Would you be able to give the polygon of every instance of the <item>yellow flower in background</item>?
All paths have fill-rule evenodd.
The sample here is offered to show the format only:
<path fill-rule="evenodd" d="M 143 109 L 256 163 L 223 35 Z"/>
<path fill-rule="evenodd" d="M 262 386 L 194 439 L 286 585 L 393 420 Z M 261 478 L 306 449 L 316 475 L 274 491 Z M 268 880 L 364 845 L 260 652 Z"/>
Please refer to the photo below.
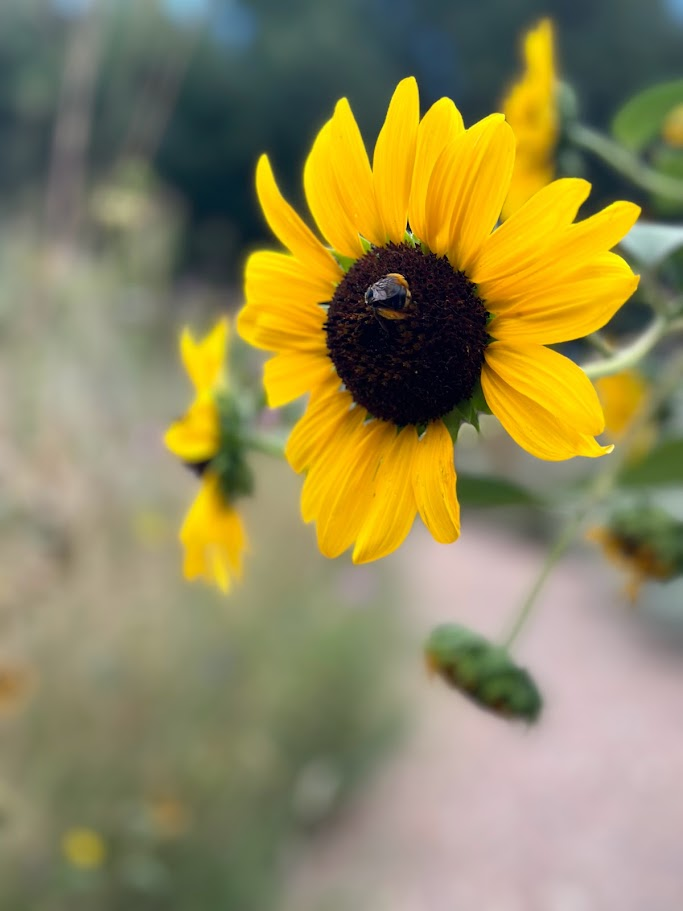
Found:
<path fill-rule="evenodd" d="M 667 144 L 672 147 L 678 149 L 683 149 L 683 104 L 679 104 L 671 110 L 666 117 L 662 126 L 662 137 Z"/>
<path fill-rule="evenodd" d="M 100 835 L 92 829 L 84 827 L 70 828 L 63 835 L 61 844 L 63 856 L 71 866 L 84 870 L 92 870 L 100 868 L 104 863 L 106 856 L 106 844 Z"/>
<path fill-rule="evenodd" d="M 372 167 L 347 100 L 341 100 L 315 141 L 304 170 L 305 196 L 319 230 L 330 246 L 323 244 L 281 196 L 266 155 L 259 161 L 255 182 L 268 224 L 289 253 L 256 251 L 246 266 L 246 304 L 238 319 L 238 332 L 252 345 L 276 353 L 266 364 L 264 380 L 269 405 L 276 408 L 310 392 L 308 407 L 289 438 L 285 453 L 294 470 L 307 473 L 301 498 L 304 521 L 315 521 L 320 549 L 332 558 L 354 545 L 353 560 L 360 564 L 392 553 L 405 539 L 418 512 L 437 542 L 452 542 L 458 537 L 460 524 L 450 427 L 484 398 L 509 434 L 531 454 L 550 461 L 610 452 L 594 440 L 605 424 L 594 386 L 574 363 L 546 346 L 582 337 L 604 325 L 636 288 L 637 278 L 623 259 L 609 251 L 636 221 L 639 207 L 622 201 L 577 224 L 572 223 L 591 186 L 582 179 L 562 179 L 547 186 L 494 231 L 513 171 L 515 138 L 503 116 L 495 113 L 466 130 L 459 112 L 450 99 L 438 100 L 420 121 L 417 83 L 411 77 L 398 84 L 376 144 Z"/>
<path fill-rule="evenodd" d="M 597 379 L 595 384 L 605 417 L 605 433 L 612 442 L 619 442 L 629 430 L 633 421 L 645 403 L 650 392 L 650 385 L 642 374 L 633 368 L 615 374 Z M 639 430 L 629 447 L 631 460 L 640 458 L 651 449 L 656 439 L 656 423 L 652 421 Z"/>
<path fill-rule="evenodd" d="M 516 158 L 508 194 L 502 209 L 502 217 L 507 218 L 538 191 L 552 181 L 555 175 L 555 154 L 559 129 L 559 119 L 556 96 L 557 80 L 555 71 L 553 26 L 549 19 L 544 19 L 525 35 L 523 46 L 525 69 L 523 76 L 512 88 L 503 103 L 503 111 L 514 132 L 516 140 Z"/>
<path fill-rule="evenodd" d="M 166 447 L 201 477 L 201 488 L 181 527 L 180 538 L 184 548 L 183 576 L 189 580 L 200 578 L 215 584 L 224 592 L 229 591 L 233 579 L 241 578 L 244 553 L 248 545 L 242 521 L 233 504 L 234 497 L 247 492 L 250 486 L 250 477 L 243 461 L 239 436 L 239 417 L 227 390 L 226 367 L 228 336 L 228 322 L 224 318 L 202 341 L 196 341 L 188 329 L 183 330 L 180 341 L 181 358 L 195 389 L 195 399 L 184 416 L 169 427 L 164 438 Z"/>

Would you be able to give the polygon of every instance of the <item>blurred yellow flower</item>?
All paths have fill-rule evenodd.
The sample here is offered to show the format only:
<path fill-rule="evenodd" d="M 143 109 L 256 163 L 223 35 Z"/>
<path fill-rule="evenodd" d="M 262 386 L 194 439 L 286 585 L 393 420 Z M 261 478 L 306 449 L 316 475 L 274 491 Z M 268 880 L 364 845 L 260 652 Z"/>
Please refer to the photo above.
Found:
<path fill-rule="evenodd" d="M 106 844 L 100 835 L 92 829 L 84 827 L 69 828 L 63 835 L 61 843 L 63 856 L 71 866 L 84 870 L 93 870 L 102 866 L 106 857 Z"/>
<path fill-rule="evenodd" d="M 626 594 L 630 601 L 635 602 L 644 583 L 648 581 L 666 581 L 678 575 L 680 570 L 677 562 L 667 548 L 662 548 L 657 538 L 651 538 L 638 530 L 622 528 L 618 525 L 601 526 L 590 529 L 587 534 L 588 539 L 601 546 L 605 555 L 617 565 L 628 571 L 629 578 L 625 588 Z"/>
<path fill-rule="evenodd" d="M 165 446 L 201 477 L 200 490 L 186 517 L 180 532 L 180 539 L 184 549 L 183 573 L 187 580 L 199 578 L 217 585 L 224 593 L 229 590 L 233 578 L 241 578 L 243 555 L 248 545 L 242 521 L 233 504 L 234 497 L 249 490 L 250 480 L 242 455 L 237 413 L 227 391 L 226 366 L 229 328 L 227 320 L 223 318 L 203 340 L 197 342 L 187 328 L 182 331 L 180 342 L 181 358 L 195 389 L 195 399 L 184 416 L 169 427 L 164 438 Z"/>
<path fill-rule="evenodd" d="M 525 61 L 525 72 L 519 81 L 515 83 L 503 102 L 503 111 L 515 134 L 516 140 L 516 157 L 509 190 L 501 214 L 501 218 L 507 218 L 540 189 L 552 181 L 555 175 L 555 154 L 559 129 L 559 120 L 556 96 L 557 86 L 555 67 L 553 26 L 549 19 L 544 19 L 524 36 L 523 50 Z"/>
<path fill-rule="evenodd" d="M 628 369 L 612 375 L 599 378 L 594 382 L 602 405 L 605 417 L 605 432 L 611 441 L 618 442 L 624 437 L 648 397 L 650 385 L 643 375 L 637 369 Z M 629 445 L 629 458 L 633 460 L 641 457 L 651 449 L 656 439 L 656 423 L 652 421 L 641 428 Z"/>
<path fill-rule="evenodd" d="M 662 137 L 669 146 L 679 149 L 683 149 L 683 104 L 679 104 L 672 109 L 666 117 L 662 126 Z"/>

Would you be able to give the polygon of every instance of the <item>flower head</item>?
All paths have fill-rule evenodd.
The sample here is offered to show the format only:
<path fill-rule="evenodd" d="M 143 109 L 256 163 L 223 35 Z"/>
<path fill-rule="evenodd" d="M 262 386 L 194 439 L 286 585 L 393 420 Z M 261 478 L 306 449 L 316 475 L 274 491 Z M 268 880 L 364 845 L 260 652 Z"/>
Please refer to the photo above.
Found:
<path fill-rule="evenodd" d="M 606 525 L 590 529 L 588 538 L 601 546 L 606 556 L 629 572 L 629 580 L 625 590 L 631 601 L 635 601 L 643 584 L 648 581 L 667 581 L 680 575 L 683 571 L 683 524 L 672 517 L 665 511 L 654 506 L 642 505 L 623 509 L 612 515 Z"/>
<path fill-rule="evenodd" d="M 544 19 L 525 35 L 523 46 L 525 71 L 522 77 L 512 88 L 503 102 L 503 111 L 515 134 L 517 143 L 516 158 L 508 194 L 502 209 L 503 218 L 507 217 L 529 199 L 540 189 L 552 181 L 555 175 L 554 159 L 559 129 L 559 120 L 556 96 L 557 86 L 554 57 L 554 41 L 552 21 Z"/>
<path fill-rule="evenodd" d="M 678 104 L 668 113 L 662 126 L 662 137 L 667 144 L 673 148 L 679 149 L 683 149 L 683 104 Z"/>
<path fill-rule="evenodd" d="M 184 416 L 169 427 L 164 438 L 165 446 L 201 477 L 200 490 L 185 519 L 180 532 L 180 539 L 185 552 L 183 570 L 186 579 L 202 578 L 217 585 L 224 593 L 229 590 L 232 579 L 241 577 L 243 555 L 248 545 L 241 518 L 233 504 L 237 496 L 251 491 L 251 477 L 244 461 L 240 413 L 228 390 L 225 365 L 228 336 L 228 320 L 221 320 L 203 340 L 197 342 L 187 328 L 182 331 L 180 342 L 181 357 L 195 390 L 195 399 Z"/>
<path fill-rule="evenodd" d="M 411 77 L 398 84 L 376 144 L 372 168 L 348 102 L 343 98 L 315 141 L 304 170 L 304 185 L 310 210 L 329 247 L 320 241 L 279 193 L 267 156 L 259 161 L 256 178 L 259 199 L 272 230 L 289 252 L 256 251 L 246 266 L 246 305 L 239 316 L 238 331 L 250 344 L 276 353 L 266 364 L 264 380 L 269 405 L 276 408 L 310 392 L 308 407 L 289 438 L 285 453 L 294 470 L 307 473 L 301 500 L 304 521 L 315 521 L 321 552 L 333 558 L 354 544 L 353 559 L 360 564 L 389 554 L 404 541 L 418 512 L 437 541 L 454 542 L 460 529 L 452 439 L 462 415 L 488 407 L 519 444 L 541 459 L 558 460 L 578 455 L 598 456 L 610 450 L 593 439 L 603 428 L 603 414 L 592 384 L 573 362 L 544 346 L 578 338 L 604 325 L 633 291 L 638 281 L 624 260 L 609 251 L 634 223 L 639 211 L 633 204 L 617 203 L 579 224 L 572 223 L 591 186 L 585 180 L 565 179 L 548 185 L 495 230 L 514 166 L 515 138 L 503 116 L 495 113 L 466 130 L 455 104 L 443 97 L 420 119 L 417 83 Z"/>
<path fill-rule="evenodd" d="M 61 845 L 64 857 L 71 866 L 84 870 L 93 870 L 101 867 L 106 858 L 106 846 L 101 836 L 92 829 L 84 827 L 70 828 L 63 835 Z"/>

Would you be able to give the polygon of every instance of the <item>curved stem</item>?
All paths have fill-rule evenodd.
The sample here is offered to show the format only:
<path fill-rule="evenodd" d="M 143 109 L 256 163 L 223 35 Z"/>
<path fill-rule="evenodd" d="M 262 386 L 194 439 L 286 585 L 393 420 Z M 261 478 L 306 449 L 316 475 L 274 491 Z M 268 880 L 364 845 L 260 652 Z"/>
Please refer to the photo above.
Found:
<path fill-rule="evenodd" d="M 683 202 L 683 181 L 664 175 L 645 164 L 626 148 L 602 134 L 580 124 L 573 124 L 568 130 L 568 139 L 577 146 L 594 154 L 614 170 L 620 173 L 638 186 L 654 194 L 667 197 L 678 202 Z"/>
<path fill-rule="evenodd" d="M 594 379 L 613 374 L 633 366 L 640 362 L 675 325 L 663 316 L 656 316 L 648 327 L 633 343 L 602 360 L 594 361 L 582 366 L 583 370 L 589 378 Z"/>

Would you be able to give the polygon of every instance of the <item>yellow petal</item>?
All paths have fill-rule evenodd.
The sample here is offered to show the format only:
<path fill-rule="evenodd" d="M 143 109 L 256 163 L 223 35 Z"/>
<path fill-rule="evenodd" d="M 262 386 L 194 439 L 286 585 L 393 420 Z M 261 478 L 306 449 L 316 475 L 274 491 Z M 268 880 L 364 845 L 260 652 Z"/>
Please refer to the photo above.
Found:
<path fill-rule="evenodd" d="M 229 330 L 228 322 L 225 318 L 218 321 L 213 329 L 201 341 L 196 341 L 191 332 L 187 327 L 182 330 L 180 341 L 180 355 L 187 372 L 198 393 L 210 390 L 221 383 L 224 377 L 224 369 L 227 356 L 227 346 Z"/>
<path fill-rule="evenodd" d="M 271 229 L 276 236 L 302 264 L 306 264 L 312 274 L 321 281 L 338 282 L 342 275 L 341 270 L 329 251 L 323 246 L 294 210 L 283 198 L 278 188 L 267 156 L 262 155 L 258 162 L 256 176 L 256 185 L 258 197 L 265 216 Z"/>
<path fill-rule="evenodd" d="M 493 342 L 486 348 L 485 359 L 489 369 L 493 371 L 508 385 L 550 412 L 561 422 L 571 426 L 578 432 L 595 436 L 604 430 L 604 416 L 596 391 L 585 373 L 574 362 L 560 354 L 540 345 L 516 344 Z"/>
<path fill-rule="evenodd" d="M 479 133 L 473 130 L 467 132 L 474 137 L 472 142 L 461 145 L 461 155 L 456 165 L 464 175 L 459 187 L 460 192 L 454 200 L 454 210 L 450 225 L 450 240 L 448 246 L 448 257 L 454 267 L 467 273 L 498 220 L 503 202 L 509 185 L 515 154 L 515 142 L 514 135 L 509 125 L 501 120 L 491 119 Z"/>
<path fill-rule="evenodd" d="M 396 435 L 395 427 L 387 422 L 372 420 L 357 428 L 346 450 L 346 467 L 336 484 L 332 486 L 323 506 L 317 510 L 316 530 L 320 552 L 330 558 L 336 558 L 353 544 L 372 506 L 374 483 L 378 466 L 385 453 L 392 445 Z"/>
<path fill-rule="evenodd" d="M 350 393 L 340 391 L 340 380 L 336 374 L 331 374 L 310 401 L 304 414 L 295 425 L 285 446 L 285 455 L 292 468 L 297 472 L 301 472 L 310 466 L 318 453 L 329 443 L 333 444 L 334 433 L 352 407 L 353 401 Z"/>
<path fill-rule="evenodd" d="M 269 407 L 276 408 L 288 403 L 302 395 L 313 390 L 328 379 L 333 369 L 332 363 L 326 354 L 297 351 L 286 351 L 277 354 L 265 363 L 264 370 L 264 383 Z"/>
<path fill-rule="evenodd" d="M 212 458 L 217 453 L 219 442 L 219 416 L 214 398 L 207 395 L 197 399 L 182 418 L 171 424 L 164 436 L 164 443 L 171 452 L 183 461 L 191 463 L 202 462 Z"/>
<path fill-rule="evenodd" d="M 412 232 L 427 244 L 425 216 L 429 184 L 436 162 L 448 144 L 464 132 L 462 117 L 453 102 L 447 98 L 441 98 L 430 108 L 422 119 L 418 128 L 415 161 L 408 214 L 408 219 Z"/>
<path fill-rule="evenodd" d="M 432 252 L 439 256 L 444 256 L 448 252 L 452 237 L 451 227 L 462 199 L 469 194 L 471 174 L 467 169 L 477 165 L 477 148 L 483 138 L 485 144 L 479 147 L 479 154 L 487 148 L 486 139 L 504 121 L 503 114 L 493 114 L 474 125 L 447 144 L 436 160 L 429 182 L 425 207 L 424 241 Z"/>
<path fill-rule="evenodd" d="M 353 554 L 353 562 L 358 564 L 373 561 L 389 554 L 399 547 L 411 529 L 417 508 L 412 483 L 412 469 L 414 456 L 418 441 L 414 426 L 406 426 L 397 436 L 385 453 L 377 472 L 373 501 L 357 538 Z"/>
<path fill-rule="evenodd" d="M 430 424 L 416 446 L 413 467 L 413 487 L 417 508 L 423 521 L 438 543 L 451 543 L 460 536 L 460 512 L 456 492 L 456 478 L 453 453 L 453 442 L 449 433 L 441 420 Z"/>
<path fill-rule="evenodd" d="M 203 478 L 200 490 L 186 517 L 180 532 L 180 539 L 185 551 L 183 570 L 185 578 L 189 580 L 200 578 L 215 584 L 225 593 L 230 589 L 232 578 L 241 579 L 243 555 L 248 546 L 246 535 L 239 513 L 221 495 L 216 476 L 208 471 Z"/>
<path fill-rule="evenodd" d="M 353 449 L 355 442 L 355 433 L 361 427 L 366 416 L 365 409 L 355 408 L 345 412 L 342 420 L 336 427 L 333 440 L 328 440 L 328 445 L 321 449 L 308 472 L 302 491 L 301 504 L 301 512 L 303 520 L 308 523 L 316 518 L 321 511 L 325 511 L 340 486 L 344 481 L 346 474 L 355 467 L 346 456 Z"/>
<path fill-rule="evenodd" d="M 395 243 L 403 242 L 407 224 L 407 216 L 415 158 L 416 143 L 419 118 L 419 97 L 417 83 L 413 77 L 409 77 L 398 84 L 390 103 L 385 121 L 377 140 L 373 160 L 375 198 L 382 221 L 386 239 Z"/>
<path fill-rule="evenodd" d="M 320 231 L 335 250 L 347 257 L 356 258 L 362 255 L 364 251 L 357 228 L 354 223 L 352 215 L 346 208 L 346 202 L 341 193 L 334 169 L 332 120 L 319 131 L 304 168 L 304 186 L 308 205 Z"/>
<path fill-rule="evenodd" d="M 565 460 L 579 455 L 593 457 L 612 452 L 613 446 L 600 446 L 591 435 L 577 432 L 570 424 L 562 422 L 557 416 L 504 382 L 486 363 L 482 372 L 482 388 L 487 404 L 510 436 L 523 448 L 536 457 L 551 461 Z"/>
<path fill-rule="evenodd" d="M 337 103 L 332 121 L 332 154 L 335 172 L 346 210 L 359 233 L 373 244 L 380 247 L 384 242 L 384 230 L 376 203 L 372 172 L 363 140 L 347 99 L 343 98 Z"/>
<path fill-rule="evenodd" d="M 563 257 L 567 260 L 573 259 L 577 261 L 611 249 L 630 231 L 642 211 L 639 206 L 627 201 L 617 201 L 590 217 L 568 227 L 565 234 L 558 238 L 557 245 Z"/>
<path fill-rule="evenodd" d="M 286 350 L 292 348 L 324 351 L 326 347 L 323 329 L 326 313 L 321 304 L 330 301 L 334 293 L 334 285 L 309 275 L 306 269 L 290 256 L 266 251 L 259 251 L 248 258 L 245 273 L 245 291 L 247 303 L 238 316 L 237 327 L 240 336 L 256 347 L 272 350 Z"/>
<path fill-rule="evenodd" d="M 569 226 L 589 194 L 592 186 L 587 181 L 577 178 L 564 178 L 551 183 L 538 192 L 490 235 L 485 242 L 480 254 L 467 273 L 473 282 L 478 283 L 499 279 L 510 274 L 516 275 L 543 257 L 544 250 L 555 236 L 558 229 Z"/>
<path fill-rule="evenodd" d="M 489 333 L 498 340 L 547 344 L 554 344 L 581 338 L 603 327 L 637 288 L 638 279 L 624 260 L 612 253 L 605 253 L 572 274 L 545 276 L 546 286 L 540 280 L 527 296 L 520 290 L 519 297 L 510 308 L 500 307 L 498 300 L 486 299 L 486 306 L 491 312 L 502 311 L 489 325 Z"/>

